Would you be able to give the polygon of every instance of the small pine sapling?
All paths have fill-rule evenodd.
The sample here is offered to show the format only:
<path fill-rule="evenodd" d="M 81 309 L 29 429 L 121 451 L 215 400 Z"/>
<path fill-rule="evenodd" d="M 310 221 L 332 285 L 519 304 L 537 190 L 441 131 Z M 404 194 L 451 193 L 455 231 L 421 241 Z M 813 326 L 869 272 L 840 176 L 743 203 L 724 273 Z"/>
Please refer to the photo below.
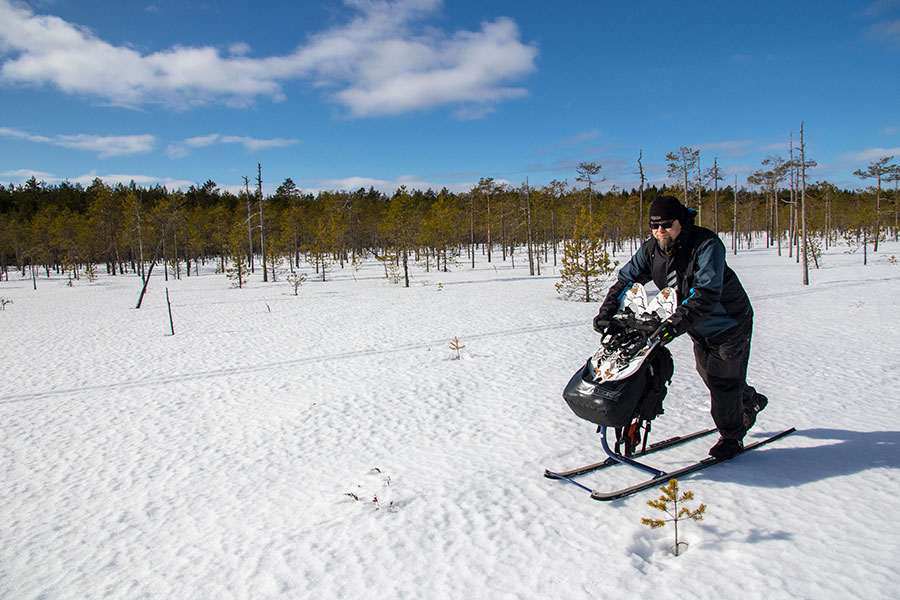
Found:
<path fill-rule="evenodd" d="M 820 238 L 816 237 L 807 237 L 807 251 L 809 256 L 813 259 L 816 269 L 820 269 L 820 262 L 822 255 L 822 242 Z"/>
<path fill-rule="evenodd" d="M 675 555 L 679 556 L 678 522 L 689 519 L 695 521 L 701 521 L 706 510 L 706 505 L 702 504 L 696 509 L 692 511 L 685 506 L 679 507 L 679 503 L 684 503 L 693 499 L 693 492 L 687 491 L 680 494 L 678 483 L 676 479 L 671 479 L 668 484 L 659 488 L 662 493 L 658 500 L 651 500 L 647 501 L 648 506 L 655 508 L 669 515 L 669 519 L 658 519 L 642 518 L 641 523 L 653 529 L 663 527 L 668 522 L 672 522 L 674 526 L 675 540 Z M 672 509 L 668 509 L 671 501 Z"/>
<path fill-rule="evenodd" d="M 99 275 L 97 272 L 96 267 L 92 262 L 85 263 L 84 270 L 85 274 L 89 282 L 93 283 L 98 279 Z"/>
<path fill-rule="evenodd" d="M 599 300 L 603 289 L 615 280 L 615 268 L 619 262 L 613 260 L 601 240 L 600 230 L 587 210 L 582 208 L 576 223 L 573 239 L 565 242 L 559 281 L 555 285 L 557 292 L 566 299 L 588 302 Z"/>
<path fill-rule="evenodd" d="M 307 275 L 298 271 L 292 271 L 286 278 L 287 281 L 293 288 L 295 296 L 297 296 L 299 287 L 306 281 Z"/>
<path fill-rule="evenodd" d="M 450 349 L 456 351 L 456 360 L 461 360 L 460 350 L 466 347 L 461 343 L 457 336 L 454 336 L 453 340 L 451 340 Z"/>

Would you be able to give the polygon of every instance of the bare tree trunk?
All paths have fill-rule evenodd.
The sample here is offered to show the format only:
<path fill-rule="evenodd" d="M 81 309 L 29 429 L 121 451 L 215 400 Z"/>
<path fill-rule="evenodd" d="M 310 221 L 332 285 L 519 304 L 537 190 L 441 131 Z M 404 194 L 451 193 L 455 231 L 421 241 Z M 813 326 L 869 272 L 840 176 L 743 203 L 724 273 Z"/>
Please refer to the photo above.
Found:
<path fill-rule="evenodd" d="M 702 173 L 700 163 L 700 153 L 698 149 L 697 154 L 697 161 L 698 183 L 698 222 L 702 227 L 703 223 L 702 200 Z"/>
<path fill-rule="evenodd" d="M 403 263 L 404 279 L 405 287 L 408 288 L 410 287 L 409 280 L 408 257 L 408 250 L 404 246 L 403 251 Z"/>
<path fill-rule="evenodd" d="M 645 180 L 642 162 L 642 148 L 639 153 L 638 163 L 640 179 L 639 198 L 638 229 L 637 227 L 639 240 L 641 237 L 640 233 L 642 228 L 641 223 L 643 219 L 643 196 Z"/>
<path fill-rule="evenodd" d="M 714 166 L 713 170 L 714 176 L 714 216 L 715 230 L 718 235 L 720 227 L 719 219 L 718 192 L 718 187 L 719 173 L 717 165 L 717 156 L 714 159 Z"/>
<path fill-rule="evenodd" d="M 734 255 L 737 255 L 738 243 L 738 231 L 737 229 L 738 213 L 737 179 L 737 175 L 735 175 L 734 190 L 733 188 L 734 196 L 733 225 L 733 236 L 732 242 Z"/>
<path fill-rule="evenodd" d="M 874 244 L 874 251 L 878 253 L 878 247 L 880 235 L 880 220 L 881 216 L 880 209 L 880 202 L 881 188 L 882 174 L 881 170 L 877 170 L 876 211 L 875 229 Z"/>
<path fill-rule="evenodd" d="M 779 209 L 778 190 L 776 184 L 774 191 L 774 223 L 776 239 L 777 251 L 778 256 L 782 256 L 782 247 L 781 243 L 782 233 L 780 228 Z"/>
<path fill-rule="evenodd" d="M 137 201 L 137 214 L 138 236 L 139 247 L 140 269 L 140 274 L 143 279 L 145 269 L 144 262 L 143 244 L 141 210 L 140 212 L 141 204 L 140 196 Z"/>
<path fill-rule="evenodd" d="M 154 255 L 149 267 L 143 279 L 142 289 L 135 309 L 140 309 L 144 295 L 145 295 L 153 268 L 157 261 L 161 250 L 164 246 L 168 228 L 173 223 L 175 212 L 174 210 L 165 227 L 160 240 L 154 253 Z"/>
<path fill-rule="evenodd" d="M 535 263 L 533 253 L 533 234 L 532 229 L 531 206 L 528 180 L 526 177 L 526 182 L 524 192 L 525 209 L 526 215 L 527 237 L 527 247 L 530 277 L 535 275 Z"/>
<path fill-rule="evenodd" d="M 248 219 L 247 217 L 248 233 L 249 249 L 248 260 L 251 274 L 255 272 L 254 261 L 252 226 L 252 217 L 249 188 L 249 180 L 247 176 L 243 177 L 245 185 L 247 209 Z"/>
<path fill-rule="evenodd" d="M 470 226 L 470 246 L 471 264 L 471 268 L 475 269 L 475 239 L 474 235 L 475 223 L 475 198 L 476 194 L 472 192 L 471 197 Z"/>
<path fill-rule="evenodd" d="M 800 179 L 801 189 L 801 208 L 802 230 L 803 258 L 803 285 L 809 285 L 808 260 L 808 249 L 806 219 L 806 192 L 805 169 L 806 164 L 805 157 L 804 125 L 801 121 L 800 139 L 801 159 L 801 175 Z"/>
<path fill-rule="evenodd" d="M 795 191 L 795 166 L 793 158 L 793 151 L 792 130 L 790 135 L 789 152 L 790 186 L 790 209 L 789 246 L 789 257 L 793 257 L 794 253 L 794 245 L 796 226 L 797 222 L 796 215 L 796 209 L 797 201 Z"/>
<path fill-rule="evenodd" d="M 894 180 L 894 241 L 896 242 L 900 237 L 900 226 L 900 220 L 897 216 L 898 214 L 897 210 L 900 205 L 900 198 L 897 197 L 897 183 L 900 182 L 900 171 L 895 170 L 893 174 Z M 7 274 L 7 280 L 9 277 Z"/>
<path fill-rule="evenodd" d="M 258 162 L 258 176 L 257 180 L 258 186 L 259 215 L 260 219 L 260 241 L 262 257 L 263 275 L 263 281 L 268 282 L 266 259 L 266 253 L 264 231 L 263 190 L 262 192 L 261 164 Z"/>
<path fill-rule="evenodd" d="M 491 219 L 491 191 L 489 188 L 486 195 L 487 197 L 487 259 L 488 263 L 491 263 L 492 249 L 492 242 Z"/>

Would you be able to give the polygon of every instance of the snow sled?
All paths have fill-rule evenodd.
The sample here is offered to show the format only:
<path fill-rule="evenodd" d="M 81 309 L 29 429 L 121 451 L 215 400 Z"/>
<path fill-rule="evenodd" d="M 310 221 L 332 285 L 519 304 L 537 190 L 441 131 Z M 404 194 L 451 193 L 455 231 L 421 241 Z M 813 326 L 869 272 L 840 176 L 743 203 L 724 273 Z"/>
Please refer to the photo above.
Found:
<path fill-rule="evenodd" d="M 717 432 L 713 427 L 670 438 L 647 445 L 652 420 L 664 412 L 662 404 L 675 369 L 670 351 L 660 344 L 656 333 L 661 323 L 674 312 L 676 305 L 675 291 L 666 287 L 649 303 L 643 286 L 635 285 L 626 291 L 619 311 L 601 339 L 601 347 L 571 379 L 563 392 L 564 400 L 577 416 L 597 425 L 606 458 L 598 462 L 565 470 L 545 470 L 544 477 L 568 482 L 590 492 L 593 500 L 609 501 L 624 498 L 727 460 L 710 456 L 668 473 L 637 460 L 643 456 L 680 445 Z M 607 492 L 592 489 L 577 480 L 581 476 L 617 465 L 624 464 L 648 473 L 650 478 L 630 486 Z M 794 432 L 794 427 L 745 446 L 743 452 L 763 446 Z M 607 440 L 607 428 L 614 428 L 616 435 L 615 450 L 611 449 Z"/>
<path fill-rule="evenodd" d="M 616 451 L 629 456 L 635 451 L 642 437 L 645 445 L 651 421 L 664 412 L 662 404 L 675 369 L 670 351 L 660 344 L 654 335 L 663 320 L 674 312 L 674 290 L 666 289 L 649 304 L 642 286 L 634 285 L 626 294 L 621 311 L 614 316 L 610 327 L 601 339 L 601 347 L 570 380 L 564 389 L 563 398 L 571 410 L 578 416 L 603 428 L 610 427 L 616 429 Z M 643 426 L 644 436 L 639 432 Z"/>

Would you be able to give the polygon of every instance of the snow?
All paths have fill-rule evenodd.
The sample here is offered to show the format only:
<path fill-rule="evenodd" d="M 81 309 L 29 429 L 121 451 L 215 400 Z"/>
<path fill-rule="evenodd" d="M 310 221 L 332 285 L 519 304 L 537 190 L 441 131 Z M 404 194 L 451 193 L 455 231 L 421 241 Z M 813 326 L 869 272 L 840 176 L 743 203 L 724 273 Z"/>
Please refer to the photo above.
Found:
<path fill-rule="evenodd" d="M 900 267 L 890 262 L 900 245 L 888 241 L 864 268 L 861 257 L 833 247 L 803 287 L 800 266 L 772 249 L 756 248 L 727 256 L 751 297 L 756 315 L 749 381 L 771 399 L 748 438 L 753 441 L 795 425 L 798 433 L 679 482 L 708 507 L 704 521 L 678 527 L 689 551 L 675 558 L 672 525 L 652 531 L 639 520 L 661 515 L 645 503 L 659 495 L 655 489 L 612 504 L 596 502 L 576 486 L 543 478 L 543 468 L 570 468 L 603 457 L 594 426 L 575 417 L 560 397 L 567 380 L 597 348 L 590 321 L 598 305 L 560 301 L 553 287 L 559 276 L 546 264 L 542 276 L 528 277 L 525 262 L 460 264 L 450 274 L 415 270 L 411 289 L 388 283 L 379 264 L 332 270 L 329 281 L 307 280 L 296 297 L 287 282 L 263 283 L 259 272 L 243 290 L 211 271 L 167 282 L 156 272 L 141 310 L 135 309 L 140 286 L 136 276 L 104 277 L 67 286 L 63 277 L 0 281 L 0 296 L 12 301 L 0 314 L 0 432 L 0 597 L 13 599 L 168 598 L 612 598 L 895 598 L 900 581 L 895 562 L 900 550 L 896 513 L 900 496 L 900 412 L 895 409 L 900 373 L 897 351 Z M 673 342 L 677 373 L 652 437 L 657 440 L 709 426 L 708 395 L 695 371 L 689 339 Z M 647 458 L 664 469 L 702 458 L 715 439 L 706 438 Z M 639 471 L 618 467 L 583 477 L 589 486 L 610 490 L 645 478 Z M 171 296 L 175 335 L 170 335 L 165 288 Z M 449 346 L 455 335 L 464 346 L 458 361 Z"/>

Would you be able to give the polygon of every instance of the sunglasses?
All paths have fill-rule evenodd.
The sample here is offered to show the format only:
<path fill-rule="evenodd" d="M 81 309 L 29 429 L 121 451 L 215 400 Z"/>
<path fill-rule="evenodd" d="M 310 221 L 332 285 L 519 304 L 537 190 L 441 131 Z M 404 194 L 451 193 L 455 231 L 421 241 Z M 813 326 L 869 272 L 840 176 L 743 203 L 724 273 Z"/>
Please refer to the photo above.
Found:
<path fill-rule="evenodd" d="M 674 220 L 669 220 L 665 221 L 652 222 L 652 220 L 649 224 L 651 230 L 655 230 L 660 227 L 665 229 L 669 229 L 674 225 Z"/>

